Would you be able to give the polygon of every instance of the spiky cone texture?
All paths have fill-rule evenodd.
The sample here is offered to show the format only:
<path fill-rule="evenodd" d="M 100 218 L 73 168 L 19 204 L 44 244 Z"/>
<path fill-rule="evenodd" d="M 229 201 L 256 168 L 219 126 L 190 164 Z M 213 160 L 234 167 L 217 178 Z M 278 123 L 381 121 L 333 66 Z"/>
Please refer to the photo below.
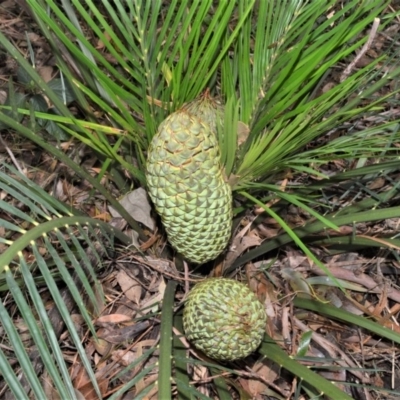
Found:
<path fill-rule="evenodd" d="M 216 128 L 218 118 L 221 118 L 221 106 L 212 99 L 207 93 L 168 116 L 161 124 L 149 147 L 146 168 L 146 176 L 149 194 L 164 224 L 170 244 L 189 261 L 200 264 L 215 259 L 226 247 L 230 237 L 232 221 L 232 198 L 231 189 L 224 179 Z"/>
<path fill-rule="evenodd" d="M 210 278 L 196 284 L 190 292 L 186 300 L 183 315 L 183 325 L 186 336 L 191 343 L 209 357 L 216 360 L 229 361 L 245 358 L 257 349 L 263 338 L 267 319 L 265 309 L 252 291 L 244 284 L 231 279 L 221 278 Z"/>

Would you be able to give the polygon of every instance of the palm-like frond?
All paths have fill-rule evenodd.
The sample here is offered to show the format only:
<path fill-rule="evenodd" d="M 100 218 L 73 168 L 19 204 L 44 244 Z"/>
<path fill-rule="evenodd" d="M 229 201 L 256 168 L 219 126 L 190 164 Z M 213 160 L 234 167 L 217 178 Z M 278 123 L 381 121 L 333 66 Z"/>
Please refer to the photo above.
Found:
<path fill-rule="evenodd" d="M 376 2 L 365 3 L 360 7 L 358 1 L 347 2 L 341 10 L 331 10 L 335 3 L 285 1 L 283 2 L 260 2 L 260 10 L 254 10 L 259 19 L 255 26 L 250 19 L 244 26 L 242 36 L 238 42 L 231 66 L 240 65 L 236 75 L 237 83 L 231 84 L 231 88 L 239 85 L 240 117 L 250 128 L 250 136 L 239 152 L 239 158 L 233 173 L 239 177 L 238 181 L 241 185 L 260 179 L 273 176 L 276 180 L 276 173 L 290 168 L 297 169 L 308 164 L 309 160 L 302 160 L 304 147 L 322 134 L 330 131 L 347 120 L 377 107 L 383 99 L 365 105 L 362 101 L 372 93 L 376 93 L 387 78 L 394 79 L 377 67 L 379 59 L 366 66 L 325 92 L 317 95 L 318 88 L 330 69 L 362 46 L 368 37 L 363 33 L 370 23 L 380 14 L 387 4 Z M 226 87 L 234 74 L 227 73 Z M 365 88 L 374 79 L 378 81 L 371 87 Z M 396 77 L 400 72 L 398 68 L 392 71 Z M 366 133 L 365 137 L 372 141 L 372 137 Z M 360 148 L 360 153 L 369 150 Z M 383 143 L 376 139 L 375 144 Z M 258 28 L 252 32 L 253 26 Z"/>
<path fill-rule="evenodd" d="M 329 238 L 312 236 L 326 229 L 363 221 L 399 217 L 398 207 L 378 207 L 394 197 L 398 185 L 378 198 L 353 203 L 338 214 L 324 197 L 324 190 L 333 183 L 347 181 L 348 185 L 374 177 L 381 170 L 388 172 L 398 167 L 398 120 L 324 142 L 313 149 L 305 148 L 327 132 L 334 132 L 354 118 L 380 111 L 385 95 L 365 103 L 386 84 L 400 75 L 396 62 L 380 58 L 351 74 L 328 90 L 320 90 L 324 80 L 339 61 L 349 63 L 367 39 L 369 27 L 390 2 L 349 0 L 338 8 L 335 1 L 306 1 L 296 0 L 215 2 L 211 0 L 171 1 L 121 1 L 63 0 L 59 2 L 26 0 L 40 28 L 52 47 L 60 72 L 61 89 L 57 92 L 51 84 L 46 84 L 34 68 L 0 32 L 1 45 L 15 58 L 35 87 L 48 99 L 56 113 L 39 110 L 22 101 L 10 83 L 9 104 L 2 106 L 1 123 L 33 141 L 77 172 L 105 197 L 136 230 L 141 231 L 133 219 L 100 183 L 42 137 L 39 121 L 52 122 L 67 135 L 91 147 L 103 160 L 102 175 L 112 163 L 129 171 L 136 184 L 145 185 L 143 169 L 147 147 L 161 121 L 171 112 L 209 87 L 226 103 L 224 129 L 219 132 L 223 162 L 244 207 L 256 204 L 263 206 L 272 198 L 281 201 L 266 211 L 277 219 L 286 232 L 242 256 L 225 272 L 229 273 L 245 262 L 293 241 L 312 257 L 303 240 L 321 243 L 347 240 L 349 245 L 378 245 L 371 239 L 352 237 Z M 0 175 L 1 188 L 8 193 L 9 199 L 0 203 L 5 216 L 0 222 L 9 235 L 2 241 L 8 248 L 0 258 L 4 287 L 13 294 L 20 314 L 28 326 L 43 363 L 60 395 L 73 399 L 74 393 L 57 340 L 35 284 L 39 282 L 48 287 L 98 393 L 93 373 L 56 286 L 57 279 L 65 281 L 88 326 L 91 320 L 81 301 L 81 285 L 93 302 L 94 294 L 89 281 L 96 278 L 84 248 L 88 245 L 94 257 L 101 258 L 105 251 L 93 238 L 93 231 L 99 229 L 111 246 L 113 234 L 107 225 L 81 216 L 76 216 L 12 168 L 6 167 L 11 177 Z M 202 395 L 189 382 L 184 370 L 188 362 L 196 362 L 182 357 L 185 350 L 170 344 L 174 284 L 167 290 L 169 311 L 163 311 L 161 364 L 165 366 L 160 379 L 162 394 L 170 395 L 170 355 L 177 356 L 177 386 L 180 394 Z M 36 397 L 46 397 L 6 307 L 0 305 L 0 314 L 9 340 L 15 342 L 15 353 L 27 379 L 27 385 L 18 381 L 4 351 L 0 351 L 0 365 L 9 386 L 17 398 L 29 386 Z M 265 342 L 260 350 L 311 384 L 314 376 L 273 346 Z M 317 219 L 294 230 L 280 216 L 281 209 L 290 204 L 303 209 Z M 350 160 L 359 159 L 354 170 L 328 177 L 322 166 L 337 157 Z M 312 184 L 306 179 L 303 186 L 288 185 L 284 192 L 279 183 L 288 176 L 314 176 L 323 180 Z M 110 398 L 117 398 L 144 376 L 151 368 L 143 371 Z M 67 92 L 73 96 L 79 116 L 67 106 Z M 319 380 L 327 393 L 339 393 L 329 383 Z M 371 156 L 383 164 L 366 166 L 363 161 Z M 24 212 L 12 205 L 14 198 L 30 209 Z M 12 219 L 24 221 L 33 229 L 21 229 Z M 80 286 L 72 277 L 66 265 L 74 267 Z M 398 246 L 398 238 L 388 238 L 386 243 Z M 222 399 L 225 386 L 217 384 Z M 382 27 L 394 17 L 389 14 Z M 388 64 L 391 73 L 383 72 Z M 30 187 L 27 194 L 22 183 Z M 40 271 L 39 278 L 32 268 Z M 31 301 L 34 311 L 27 306 Z M 243 139 L 243 130 L 249 135 Z"/>
<path fill-rule="evenodd" d="M 4 232 L 0 242 L 5 249 L 0 256 L 0 276 L 3 283 L 3 290 L 9 290 L 16 304 L 19 323 L 26 326 L 33 344 L 22 343 L 10 311 L 3 300 L 0 304 L 1 321 L 6 335 L 3 341 L 11 346 L 12 350 L 1 349 L 0 356 L 3 371 L 9 371 L 2 376 L 17 398 L 25 398 L 30 389 L 36 398 L 48 398 L 38 377 L 41 366 L 45 367 L 51 381 L 60 395 L 65 398 L 75 398 L 75 393 L 59 341 L 57 330 L 54 326 L 59 315 L 66 326 L 82 362 L 98 394 L 100 393 L 95 377 L 68 308 L 58 286 L 60 279 L 66 284 L 69 293 L 91 332 L 95 336 L 92 319 L 84 302 L 91 304 L 96 313 L 98 302 L 93 287 L 98 292 L 101 288 L 97 283 L 96 273 L 93 266 L 100 263 L 113 244 L 114 231 L 107 224 L 82 216 L 74 216 L 73 212 L 15 169 L 4 164 L 0 176 L 0 188 L 6 196 L 0 203 L 1 214 L 0 225 Z M 53 312 L 48 315 L 44 301 L 41 297 L 40 286 L 47 287 L 55 304 Z M 22 381 L 8 361 L 15 357 L 25 373 Z M 100 232 L 102 240 L 96 240 Z M 121 240 L 125 237 L 117 233 Z"/>
<path fill-rule="evenodd" d="M 86 8 L 78 1 L 63 0 L 63 4 L 65 12 L 54 3 L 50 3 L 49 14 L 44 2 L 28 1 L 47 37 L 56 49 L 61 68 L 71 81 L 73 76 L 63 60 L 66 54 L 75 61 L 79 76 L 73 78 L 83 106 L 87 103 L 82 94 L 88 97 L 109 115 L 114 122 L 122 127 L 139 147 L 144 149 L 156 130 L 158 125 L 167 113 L 189 99 L 196 97 L 210 82 L 217 69 L 219 62 L 238 33 L 246 15 L 241 18 L 232 33 L 226 39 L 226 28 L 235 6 L 234 2 L 213 7 L 211 1 L 195 1 L 190 4 L 174 1 L 167 7 L 160 1 L 143 3 L 136 1 L 129 4 L 128 9 L 119 1 L 114 2 L 104 1 L 103 5 L 109 14 L 113 28 L 92 1 L 86 1 Z M 101 54 L 83 34 L 79 23 L 81 17 L 91 29 L 96 37 L 114 59 L 112 64 Z M 205 19 L 210 19 L 206 29 L 203 23 Z M 62 42 L 61 50 L 54 38 Z M 247 13 L 250 12 L 252 1 L 247 7 Z M 53 14 L 62 27 L 55 23 Z M 77 44 L 71 41 L 71 37 L 76 38 Z M 226 40 L 221 48 L 222 37 Z M 136 114 L 140 119 L 134 118 Z"/>
<path fill-rule="evenodd" d="M 383 74 L 377 66 L 381 59 L 376 60 L 324 93 L 317 95 L 318 87 L 332 67 L 359 49 L 367 39 L 365 30 L 387 5 L 377 1 L 360 4 L 353 0 L 340 9 L 334 8 L 336 2 L 306 2 L 290 0 L 282 2 L 257 2 L 253 0 L 214 7 L 212 1 L 184 3 L 172 1 L 168 8 L 163 2 L 134 2 L 125 8 L 121 2 L 102 2 L 109 18 L 104 17 L 99 7 L 89 0 L 84 6 L 78 1 L 63 0 L 63 9 L 52 2 L 48 10 L 43 2 L 29 2 L 46 36 L 53 45 L 63 74 L 73 85 L 78 101 L 93 121 L 88 105 L 91 101 L 101 109 L 120 139 L 113 146 L 104 130 L 94 125 L 90 128 L 72 116 L 57 96 L 52 95 L 34 71 L 14 50 L 15 56 L 69 122 L 56 122 L 69 134 L 84 142 L 108 158 L 116 161 L 144 183 L 141 167 L 144 161 L 143 153 L 162 119 L 183 102 L 194 98 L 220 75 L 221 87 L 219 93 L 227 102 L 226 133 L 221 140 L 223 159 L 229 173 L 233 174 L 240 190 L 255 180 L 277 178 L 281 172 L 290 169 L 296 172 L 319 173 L 309 166 L 309 159 L 303 149 L 311 141 L 347 121 L 372 109 L 377 110 L 384 97 L 364 105 L 362 101 L 400 73 L 400 68 L 392 69 L 391 74 Z M 125 134 L 133 142 L 139 170 L 118 153 L 127 143 L 123 138 Z M 234 122 L 239 120 L 249 127 L 250 134 L 235 156 L 237 146 Z M 110 57 L 106 59 L 103 55 L 82 32 L 82 19 Z M 359 147 L 359 152 L 367 157 L 376 153 L 367 146 Z M 368 136 L 374 150 L 380 147 L 378 139 Z M 359 142 L 355 140 L 349 153 L 353 151 Z M 75 60 L 69 67 L 64 59 Z M 12 48 L 3 37 L 10 53 Z M 347 150 L 341 146 L 341 155 Z M 373 79 L 375 84 L 366 88 Z M 69 129 L 72 122 L 76 128 Z"/>

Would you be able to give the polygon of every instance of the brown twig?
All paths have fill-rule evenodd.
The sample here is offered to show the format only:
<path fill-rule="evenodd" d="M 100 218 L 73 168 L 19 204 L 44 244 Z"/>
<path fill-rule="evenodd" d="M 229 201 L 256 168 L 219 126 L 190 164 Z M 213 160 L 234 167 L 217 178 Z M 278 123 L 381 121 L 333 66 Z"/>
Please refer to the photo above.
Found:
<path fill-rule="evenodd" d="M 25 174 L 22 168 L 9 147 L 0 135 L 0 141 L 3 145 L 5 149 L 9 155 L 12 161 L 20 173 L 25 176 Z"/>
<path fill-rule="evenodd" d="M 367 41 L 351 63 L 348 65 L 341 75 L 340 80 L 340 82 L 342 82 L 346 79 L 347 79 L 355 67 L 357 63 L 367 51 L 368 51 L 372 44 L 374 40 L 380 23 L 380 19 L 379 18 L 375 18 Z"/>

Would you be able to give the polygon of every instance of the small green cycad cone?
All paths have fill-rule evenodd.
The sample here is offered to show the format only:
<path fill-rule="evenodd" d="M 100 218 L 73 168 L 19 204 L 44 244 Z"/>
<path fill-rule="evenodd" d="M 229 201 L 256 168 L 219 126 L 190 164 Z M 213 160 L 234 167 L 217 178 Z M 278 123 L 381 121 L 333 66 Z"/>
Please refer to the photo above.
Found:
<path fill-rule="evenodd" d="M 258 348 L 264 336 L 267 316 L 264 305 L 260 303 L 255 294 L 244 284 L 231 279 L 221 278 L 209 278 L 195 285 L 190 292 L 186 300 L 183 315 L 183 326 L 186 337 L 195 347 L 211 358 L 224 361 L 230 361 L 245 358 Z"/>
<path fill-rule="evenodd" d="M 197 263 L 203 263 L 216 258 L 226 247 L 230 237 L 232 221 L 232 196 L 230 187 L 224 179 L 216 130 L 218 118 L 221 118 L 222 108 L 206 92 L 201 98 L 185 105 L 165 119 L 161 124 L 149 147 L 146 171 L 149 194 L 163 222 L 170 242 L 174 248 L 188 260 Z"/>

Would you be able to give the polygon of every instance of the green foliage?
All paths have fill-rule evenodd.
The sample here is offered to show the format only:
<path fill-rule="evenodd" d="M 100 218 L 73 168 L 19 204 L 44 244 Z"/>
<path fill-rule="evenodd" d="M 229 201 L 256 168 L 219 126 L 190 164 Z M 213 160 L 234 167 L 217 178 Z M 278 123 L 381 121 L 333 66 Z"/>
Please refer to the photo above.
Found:
<path fill-rule="evenodd" d="M 98 394 L 100 393 L 95 377 L 78 334 L 57 284 L 61 279 L 65 282 L 89 329 L 95 334 L 92 324 L 92 318 L 84 304 L 82 288 L 95 313 L 98 305 L 93 287 L 100 289 L 93 266 L 93 262 L 100 263 L 106 252 L 105 245 L 112 246 L 114 233 L 125 242 L 127 238 L 112 229 L 109 225 L 85 216 L 74 215 L 74 211 L 65 206 L 15 169 L 4 164 L 0 173 L 0 189 L 8 196 L 0 202 L 0 207 L 4 214 L 0 219 L 0 225 L 6 233 L 0 242 L 5 249 L 0 256 L 0 278 L 3 283 L 3 290 L 9 290 L 16 304 L 19 313 L 39 354 L 40 358 L 60 396 L 67 398 L 76 398 L 70 376 L 58 340 L 39 291 L 37 276 L 39 270 L 43 285 L 47 286 L 58 311 L 67 327 L 82 362 Z M 5 341 L 11 344 L 26 379 L 36 398 L 47 398 L 30 358 L 31 350 L 21 339 L 8 310 L 0 301 L 0 317 L 6 336 Z M 0 350 L 0 359 L 3 369 L 10 372 L 2 375 L 17 398 L 26 398 L 25 393 L 18 376 L 11 368 L 5 350 Z M 99 233 L 95 231 L 99 229 L 104 239 L 100 242 L 95 239 Z M 73 268 L 77 278 L 73 278 L 68 267 Z M 15 206 L 19 202 L 24 205 L 24 211 Z M 84 247 L 90 248 L 90 258 Z M 21 226 L 33 226 L 30 230 Z M 46 250 L 43 255 L 42 247 Z M 19 222 L 14 224 L 11 220 Z"/>
<path fill-rule="evenodd" d="M 158 384 L 160 397 L 166 400 L 170 399 L 172 391 L 171 386 L 171 377 L 172 371 L 171 356 L 172 342 L 173 310 L 175 293 L 177 282 L 171 280 L 168 282 L 163 301 L 163 306 L 161 324 L 160 347 L 160 354 L 159 369 L 163 372 L 159 374 Z"/>
<path fill-rule="evenodd" d="M 299 298 L 295 298 L 295 305 L 301 308 L 316 311 L 324 315 L 328 315 L 332 318 L 340 321 L 344 321 L 366 329 L 378 335 L 383 338 L 386 338 L 400 345 L 400 334 L 366 318 L 355 315 L 345 310 L 337 308 L 319 301 Z"/>
<path fill-rule="evenodd" d="M 331 382 L 323 378 L 308 368 L 296 362 L 289 356 L 267 335 L 263 342 L 260 349 L 259 348 L 260 353 L 269 358 L 292 373 L 300 379 L 300 380 L 305 382 L 319 391 L 318 395 L 321 396 L 325 395 L 332 399 L 344 399 L 348 400 L 353 399 L 344 392 L 338 388 Z"/>

